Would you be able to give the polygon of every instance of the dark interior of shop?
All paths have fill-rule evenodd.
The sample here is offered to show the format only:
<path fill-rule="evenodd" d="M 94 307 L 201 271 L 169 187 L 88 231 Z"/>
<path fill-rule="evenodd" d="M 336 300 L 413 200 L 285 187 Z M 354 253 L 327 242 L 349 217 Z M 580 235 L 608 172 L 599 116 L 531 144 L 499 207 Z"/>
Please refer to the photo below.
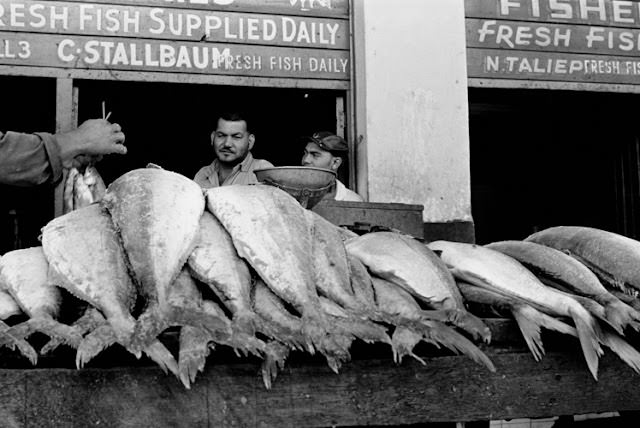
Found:
<path fill-rule="evenodd" d="M 128 151 L 127 157 L 112 157 L 100 163 L 98 169 L 107 183 L 129 170 L 146 166 L 150 162 L 191 177 L 203 166 L 210 164 L 214 158 L 210 142 L 210 133 L 215 129 L 217 115 L 228 110 L 240 111 L 248 117 L 256 142 L 252 152 L 254 157 L 268 160 L 275 165 L 299 165 L 304 147 L 300 138 L 319 130 L 336 131 L 336 97 L 345 94 L 329 91 L 275 88 L 233 87 L 202 85 L 102 81 L 79 81 L 79 120 L 102 116 L 102 101 L 106 106 L 106 111 L 111 113 L 109 120 L 121 125 L 126 134 Z"/>
<path fill-rule="evenodd" d="M 500 240 L 521 239 L 538 230 L 557 225 L 575 225 L 596 227 L 640 239 L 639 158 L 640 123 L 637 119 L 640 95 L 550 90 L 518 90 L 469 88 L 472 206 L 477 242 L 481 244 Z"/>
<path fill-rule="evenodd" d="M 126 134 L 127 156 L 107 156 L 96 166 L 107 185 L 125 172 L 154 163 L 192 178 L 201 167 L 212 163 L 213 153 L 209 139 L 219 113 L 228 110 L 241 110 L 250 120 L 256 139 L 253 155 L 258 158 L 266 159 L 278 166 L 300 164 L 304 146 L 300 137 L 321 130 L 336 131 L 336 97 L 345 97 L 344 91 L 267 88 L 110 81 L 77 81 L 78 91 L 79 123 L 90 118 L 101 117 L 103 101 L 110 121 L 119 123 Z M 0 77 L 2 129 L 28 132 L 53 131 L 55 127 L 56 80 L 15 77 Z M 33 189 L 18 189 L 4 185 L 0 190 L 0 254 L 13 249 L 37 245 L 40 229 L 54 214 L 53 190 L 49 186 Z M 346 183 L 348 175 L 347 166 L 342 166 L 339 177 Z"/>
<path fill-rule="evenodd" d="M 1 100 L 0 105 L 0 130 L 4 131 L 38 132 L 55 130 L 56 93 L 56 79 L 11 77 L 1 76 L 0 81 Z M 15 248 L 24 248 L 39 245 L 38 238 L 40 229 L 54 214 L 53 189 L 49 186 L 22 188 L 0 185 L 0 254 Z"/>

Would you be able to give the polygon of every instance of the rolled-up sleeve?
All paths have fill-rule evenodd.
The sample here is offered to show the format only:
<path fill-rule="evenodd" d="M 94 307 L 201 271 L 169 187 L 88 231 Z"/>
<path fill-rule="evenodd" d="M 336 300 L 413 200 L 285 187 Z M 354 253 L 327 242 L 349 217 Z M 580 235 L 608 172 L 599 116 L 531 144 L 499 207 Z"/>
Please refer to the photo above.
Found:
<path fill-rule="evenodd" d="M 53 135 L 46 133 L 27 134 L 12 132 L 0 133 L 0 183 L 18 186 L 33 186 L 48 183 L 56 183 L 62 175 L 62 164 L 59 145 Z"/>

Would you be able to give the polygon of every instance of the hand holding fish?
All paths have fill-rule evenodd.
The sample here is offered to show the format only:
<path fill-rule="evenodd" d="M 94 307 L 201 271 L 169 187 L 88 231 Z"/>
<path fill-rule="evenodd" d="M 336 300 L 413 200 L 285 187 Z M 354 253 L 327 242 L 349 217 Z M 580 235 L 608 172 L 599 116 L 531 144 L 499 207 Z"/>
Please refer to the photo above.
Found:
<path fill-rule="evenodd" d="M 64 167 L 70 167 L 75 157 L 79 155 L 100 155 L 116 153 L 117 154 L 126 154 L 127 148 L 124 146 L 125 136 L 121 129 L 120 125 L 111 123 L 104 119 L 92 119 L 84 122 L 76 129 L 68 132 L 56 134 L 56 138 L 60 147 Z"/>

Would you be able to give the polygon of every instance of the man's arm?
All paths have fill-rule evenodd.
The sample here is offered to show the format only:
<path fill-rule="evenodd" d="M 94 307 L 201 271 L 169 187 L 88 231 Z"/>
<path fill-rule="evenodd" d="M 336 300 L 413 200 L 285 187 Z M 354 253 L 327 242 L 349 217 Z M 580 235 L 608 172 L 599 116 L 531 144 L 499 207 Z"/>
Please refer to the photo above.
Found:
<path fill-rule="evenodd" d="M 62 172 L 62 160 L 59 146 L 53 135 L 44 133 L 30 134 L 11 132 L 4 133 L 0 132 L 0 183 L 21 186 L 33 186 L 48 183 L 54 183 L 60 179 Z"/>
<path fill-rule="evenodd" d="M 69 168 L 74 158 L 79 155 L 101 155 L 114 153 L 123 154 L 127 152 L 126 148 L 123 144 L 125 138 L 118 124 L 113 124 L 101 119 L 92 119 L 84 122 L 81 126 L 74 130 L 53 135 L 45 133 L 27 134 L 12 132 L 0 133 L 0 184 L 7 184 L 19 186 L 32 186 L 47 183 L 54 183 L 60 179 L 63 167 Z"/>

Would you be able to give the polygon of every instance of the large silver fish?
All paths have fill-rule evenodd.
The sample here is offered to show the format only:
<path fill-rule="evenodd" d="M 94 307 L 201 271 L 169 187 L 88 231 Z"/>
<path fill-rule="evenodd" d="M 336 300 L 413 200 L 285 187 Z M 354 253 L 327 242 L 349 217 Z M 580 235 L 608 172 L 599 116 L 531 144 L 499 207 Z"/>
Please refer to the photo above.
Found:
<path fill-rule="evenodd" d="M 490 339 L 490 330 L 481 320 L 467 311 L 462 298 L 453 277 L 443 262 L 430 250 L 416 240 L 408 236 L 393 232 L 375 232 L 351 239 L 346 242 L 347 251 L 361 261 L 374 275 L 387 280 L 399 286 L 418 299 L 436 309 L 444 309 L 452 311 L 455 315 L 450 321 L 477 337 L 482 337 L 487 343 Z"/>
<path fill-rule="evenodd" d="M 193 276 L 210 287 L 232 314 L 235 328 L 250 334 L 254 334 L 257 322 L 256 315 L 251 306 L 251 273 L 245 261 L 238 256 L 230 236 L 217 219 L 206 210 L 200 219 L 199 236 L 194 249 L 188 259 L 188 266 Z"/>
<path fill-rule="evenodd" d="M 147 168 L 130 171 L 111 183 L 102 202 L 109 212 L 118 231 L 132 274 L 141 293 L 147 300 L 147 306 L 138 319 L 131 345 L 132 349 L 139 350 L 151 343 L 169 325 L 165 315 L 169 290 L 180 272 L 195 244 L 201 216 L 204 210 L 204 199 L 201 188 L 193 181 L 179 174 L 157 168 Z M 203 313 L 198 325 L 213 330 L 226 327 L 223 320 L 217 320 Z"/>
<path fill-rule="evenodd" d="M 207 207 L 225 228 L 231 237 L 238 254 L 247 261 L 275 294 L 294 307 L 302 316 L 302 331 L 306 339 L 306 347 L 311 352 L 317 349 L 324 354 L 332 355 L 348 353 L 348 349 L 344 347 L 344 342 L 334 330 L 320 306 L 319 298 L 314 281 L 312 251 L 312 225 L 305 214 L 305 209 L 292 197 L 285 192 L 272 186 L 260 185 L 219 186 L 218 188 L 207 189 Z"/>
<path fill-rule="evenodd" d="M 487 248 L 493 249 L 501 252 L 516 259 L 537 276 L 542 282 L 559 290 L 589 297 L 604 306 L 606 320 L 621 334 L 624 327 L 630 326 L 636 330 L 640 329 L 640 313 L 617 298 L 606 289 L 591 270 L 574 258 L 557 249 L 532 242 L 516 241 L 502 241 L 486 245 Z"/>
<path fill-rule="evenodd" d="M 95 355 L 94 351 L 82 345 L 86 341 L 95 342 L 95 348 L 101 349 L 116 341 L 131 351 L 130 345 L 136 322 L 131 314 L 136 298 L 136 291 L 127 269 L 124 253 L 114 226 L 107 212 L 98 205 L 90 205 L 57 218 L 48 223 L 42 230 L 42 241 L 44 253 L 47 259 L 54 282 L 78 298 L 90 304 L 101 311 L 108 323 L 84 338 L 78 349 L 76 356 L 76 363 L 79 368 L 87 361 L 86 355 Z M 177 373 L 177 363 L 165 347 L 158 341 L 154 341 L 143 351 L 164 369 Z M 138 351 L 133 350 L 133 354 L 140 355 Z"/>
<path fill-rule="evenodd" d="M 37 331 L 57 339 L 74 348 L 78 347 L 82 338 L 81 333 L 74 328 L 56 321 L 59 315 L 62 302 L 62 297 L 60 291 L 50 280 L 48 275 L 49 265 L 44 255 L 42 247 L 34 247 L 25 249 L 15 250 L 5 254 L 0 261 L 0 286 L 9 293 L 20 306 L 23 312 L 28 315 L 30 319 L 18 325 L 12 327 L 12 333 L 18 336 L 25 337 Z"/>
<path fill-rule="evenodd" d="M 443 241 L 434 241 L 427 246 L 439 254 L 456 278 L 499 293 L 504 295 L 516 297 L 534 305 L 539 309 L 543 309 L 547 314 L 572 318 L 576 326 L 584 356 L 593 377 L 597 379 L 598 359 L 602 352 L 599 343 L 601 339 L 600 329 L 596 321 L 584 307 L 574 299 L 541 283 L 533 274 L 513 258 L 494 250 L 471 244 Z"/>
<path fill-rule="evenodd" d="M 559 226 L 546 229 L 531 235 L 526 240 L 558 249 L 567 253 L 584 264 L 590 269 L 602 280 L 604 284 L 614 288 L 636 294 L 640 291 L 640 242 L 624 236 L 595 228 L 574 226 Z"/>

